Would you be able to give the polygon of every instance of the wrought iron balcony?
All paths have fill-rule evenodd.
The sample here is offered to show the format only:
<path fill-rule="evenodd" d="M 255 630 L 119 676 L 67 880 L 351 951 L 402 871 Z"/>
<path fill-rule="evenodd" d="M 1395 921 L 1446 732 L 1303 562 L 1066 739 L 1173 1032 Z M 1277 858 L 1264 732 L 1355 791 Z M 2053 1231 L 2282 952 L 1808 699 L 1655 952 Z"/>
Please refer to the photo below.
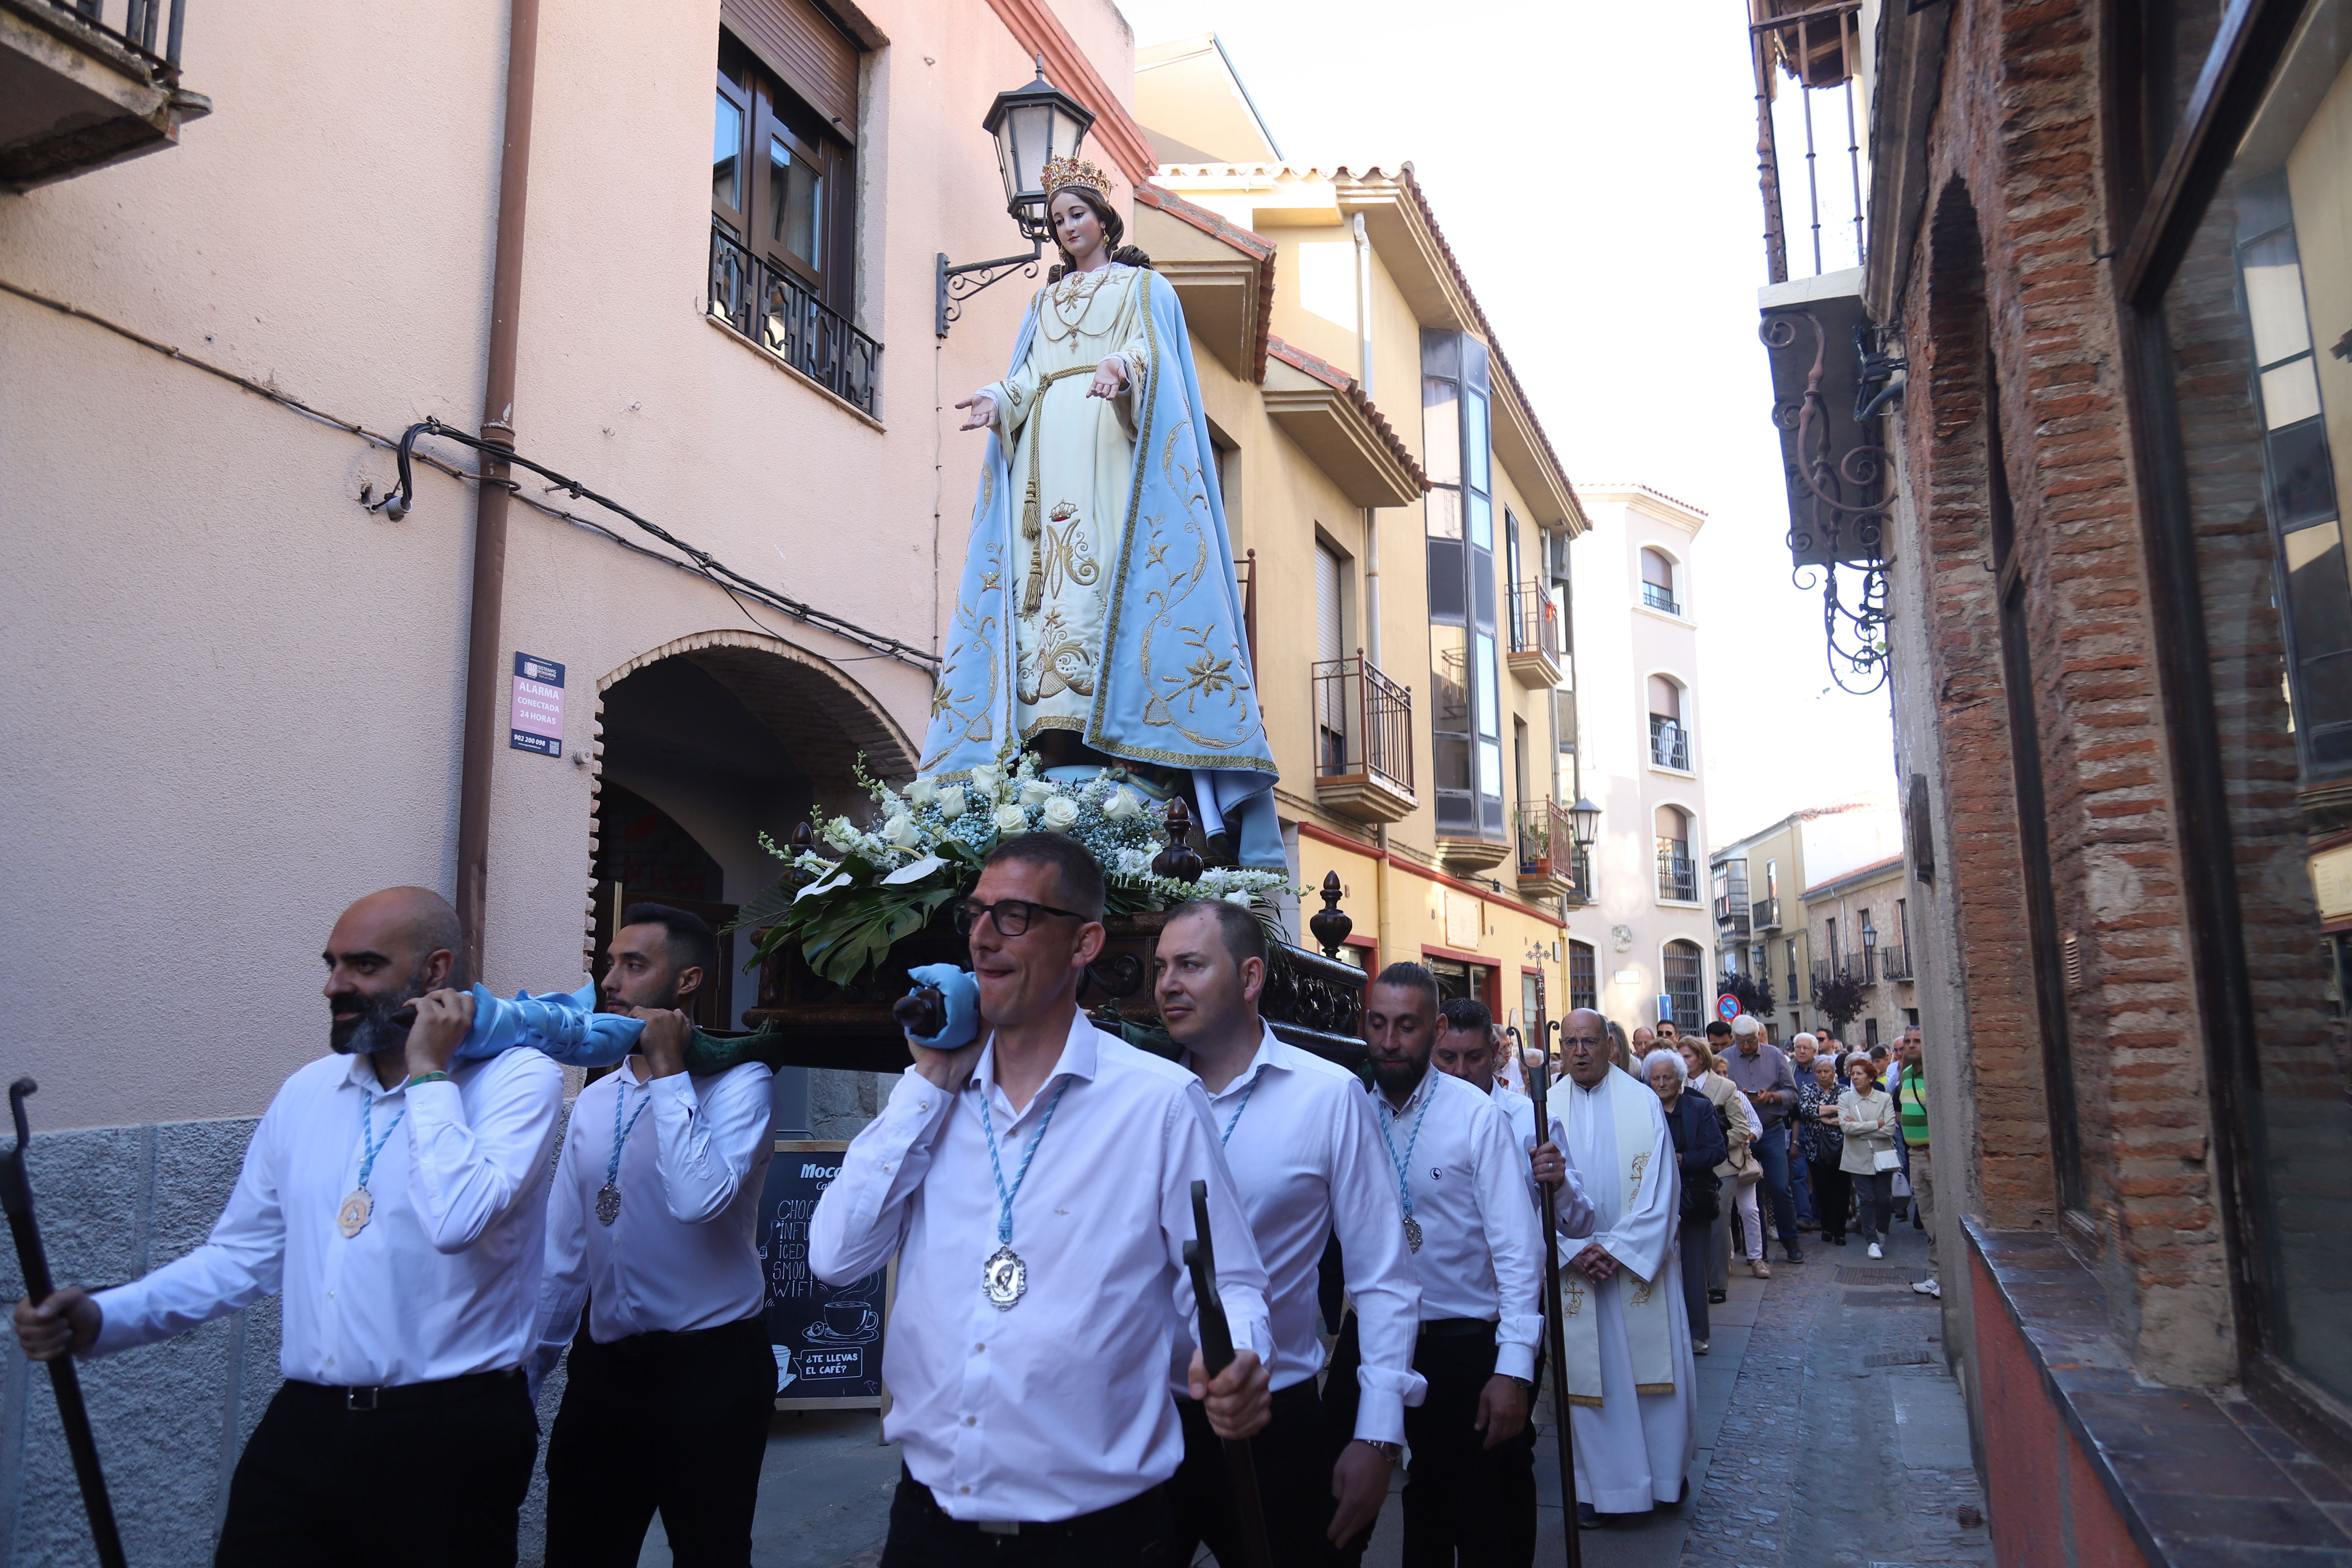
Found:
<path fill-rule="evenodd" d="M 1751 928 L 1758 932 L 1777 929 L 1780 926 L 1780 900 L 1775 897 L 1753 901 L 1751 908 Z"/>
<path fill-rule="evenodd" d="M 1537 689 L 1557 687 L 1565 670 L 1559 611 L 1549 593 L 1538 584 L 1528 583 L 1514 587 L 1508 595 L 1509 666 L 1514 676 L 1524 685 Z"/>
<path fill-rule="evenodd" d="M 1517 850 L 1517 879 L 1522 894 L 1539 900 L 1565 895 L 1573 881 L 1572 858 L 1576 851 L 1570 817 L 1554 800 L 1547 799 L 1519 801 L 1516 808 L 1516 839 Z"/>
<path fill-rule="evenodd" d="M 180 60 L 186 0 L 171 0 L 167 21 L 162 0 L 0 0 L 0 188 L 24 189 L 66 178 L 177 143 L 180 125 L 211 112 L 211 100 L 181 86 Z"/>
<path fill-rule="evenodd" d="M 1695 903 L 1697 900 L 1697 880 L 1696 868 L 1685 841 L 1661 841 L 1658 847 L 1658 897 L 1662 900 Z"/>
<path fill-rule="evenodd" d="M 709 314 L 866 414 L 878 417 L 878 377 L 882 346 L 818 299 L 799 277 L 758 257 L 714 220 L 709 256 Z"/>
<path fill-rule="evenodd" d="M 1909 980 L 1913 978 L 1911 957 L 1905 944 L 1883 944 L 1875 949 L 1877 955 L 1877 966 L 1880 978 L 1890 982 Z"/>
<path fill-rule="evenodd" d="M 1681 608 L 1668 587 L 1645 581 L 1643 584 L 1643 601 L 1645 606 L 1670 615 L 1680 616 Z"/>
<path fill-rule="evenodd" d="M 1679 721 L 1665 716 L 1654 713 L 1649 716 L 1650 729 L 1650 754 L 1654 765 L 1686 772 L 1690 770 L 1687 730 Z"/>
<path fill-rule="evenodd" d="M 1388 678 L 1360 653 L 1352 658 L 1316 662 L 1311 668 L 1311 693 L 1317 736 L 1316 784 L 1318 803 L 1335 813 L 1368 822 L 1395 822 L 1417 807 L 1413 779 L 1412 691 Z"/>

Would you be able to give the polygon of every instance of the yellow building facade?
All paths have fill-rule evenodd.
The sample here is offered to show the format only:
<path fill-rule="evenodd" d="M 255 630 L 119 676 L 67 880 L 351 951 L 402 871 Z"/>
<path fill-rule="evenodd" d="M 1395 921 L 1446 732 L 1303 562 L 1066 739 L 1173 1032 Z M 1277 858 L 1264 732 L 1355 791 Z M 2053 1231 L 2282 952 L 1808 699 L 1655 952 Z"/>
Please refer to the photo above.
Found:
<path fill-rule="evenodd" d="M 1568 683 L 1566 548 L 1587 526 L 1574 494 L 1409 169 L 1354 171 L 1261 163 L 1165 164 L 1136 197 L 1134 237 L 1179 290 L 1191 325 L 1244 589 L 1262 707 L 1279 770 L 1278 810 L 1302 882 L 1315 889 L 1336 873 L 1342 909 L 1355 921 L 1347 956 L 1368 969 L 1405 959 L 1430 964 L 1448 993 L 1484 999 L 1504 1023 L 1532 1026 L 1567 1008 L 1571 835 L 1554 785 L 1563 748 L 1558 691 Z"/>

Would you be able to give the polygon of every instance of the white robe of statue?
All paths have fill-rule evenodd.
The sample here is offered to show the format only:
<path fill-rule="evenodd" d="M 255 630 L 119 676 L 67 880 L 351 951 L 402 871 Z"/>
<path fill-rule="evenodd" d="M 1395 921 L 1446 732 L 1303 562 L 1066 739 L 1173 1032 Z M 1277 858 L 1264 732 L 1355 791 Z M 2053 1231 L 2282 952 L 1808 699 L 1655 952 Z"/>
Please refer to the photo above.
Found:
<path fill-rule="evenodd" d="M 1591 1210 L 1559 1248 L 1565 1260 L 1596 1240 L 1622 1265 L 1619 1272 L 1595 1289 L 1602 1378 L 1602 1407 L 1572 1406 L 1577 1499 L 1605 1513 L 1641 1512 L 1678 1499 L 1695 1453 L 1696 1374 L 1686 1313 L 1683 1310 L 1677 1230 L 1680 1179 L 1644 1182 L 1631 1212 L 1624 1212 L 1624 1171 L 1632 1152 L 1619 1152 L 1615 1116 L 1603 1093 L 1584 1089 L 1563 1078 L 1551 1099 L 1556 1117 L 1564 1111 L 1566 1154 Z M 1628 1273 L 1649 1280 L 1670 1304 L 1674 1392 L 1639 1394 L 1627 1344 L 1622 1291 L 1633 1288 Z M 1603 1084 L 1649 1099 L 1654 1142 L 1650 1171 L 1679 1171 L 1662 1109 L 1646 1085 L 1613 1068 Z"/>

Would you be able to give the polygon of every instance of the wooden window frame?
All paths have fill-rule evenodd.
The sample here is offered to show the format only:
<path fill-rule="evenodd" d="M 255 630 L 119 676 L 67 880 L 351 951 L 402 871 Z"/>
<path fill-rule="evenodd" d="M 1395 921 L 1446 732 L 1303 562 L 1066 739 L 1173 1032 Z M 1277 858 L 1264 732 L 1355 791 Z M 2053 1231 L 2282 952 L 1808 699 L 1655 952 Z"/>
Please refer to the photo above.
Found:
<path fill-rule="evenodd" d="M 722 26 L 715 74 L 718 93 L 735 104 L 744 116 L 744 142 L 738 153 L 745 200 L 740 211 L 721 208 L 714 197 L 713 216 L 738 228 L 741 242 L 760 258 L 801 279 L 824 305 L 847 321 L 856 319 L 856 149 L 825 124 L 824 117 L 744 42 Z M 794 157 L 806 160 L 820 171 L 821 186 L 816 260 L 812 264 L 773 237 L 777 226 L 767 189 L 767 151 L 772 138 L 782 141 Z"/>

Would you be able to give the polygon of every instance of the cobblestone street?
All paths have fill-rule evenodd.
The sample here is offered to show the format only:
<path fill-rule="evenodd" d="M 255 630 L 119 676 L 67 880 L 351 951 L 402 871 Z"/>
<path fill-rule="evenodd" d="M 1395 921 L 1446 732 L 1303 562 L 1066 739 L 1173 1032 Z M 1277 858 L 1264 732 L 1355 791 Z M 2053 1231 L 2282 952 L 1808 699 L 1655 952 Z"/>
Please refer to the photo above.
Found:
<path fill-rule="evenodd" d="M 1727 1302 L 1716 1309 L 1711 1354 L 1698 1361 L 1698 1450 L 1684 1505 L 1583 1535 L 1583 1560 L 1593 1568 L 1989 1568 L 1993 1557 L 1987 1529 L 1958 1523 L 1963 1506 L 1983 1512 L 1959 1391 L 1944 1366 L 1940 1310 L 1908 1287 L 1927 1273 L 1925 1238 L 1903 1225 L 1881 1263 L 1869 1260 L 1858 1238 L 1838 1249 L 1807 1235 L 1805 1266 L 1776 1266 L 1769 1282 L 1737 1272 Z M 753 1560 L 763 1568 L 868 1568 L 877 1561 L 898 1465 L 896 1448 L 877 1444 L 875 1417 L 863 1412 L 780 1416 L 763 1474 Z M 1540 1505 L 1538 1568 L 1562 1561 L 1562 1524 L 1549 1401 L 1536 1464 Z M 1401 1504 L 1392 1494 L 1366 1559 L 1367 1568 L 1394 1568 L 1401 1552 Z M 641 1563 L 664 1568 L 671 1561 L 656 1523 Z"/>
<path fill-rule="evenodd" d="M 1993 1562 L 1988 1531 L 1957 1522 L 1963 1505 L 1983 1513 L 1984 1500 L 1971 1464 L 1963 1400 L 1944 1363 L 1940 1310 L 1908 1287 L 1927 1273 L 1924 1237 L 1900 1226 L 1883 1264 L 1871 1261 L 1858 1237 L 1838 1249 L 1806 1236 L 1806 1266 L 1776 1268 L 1762 1296 L 1719 1426 L 1706 1436 L 1706 1373 L 1702 1378 L 1702 1452 L 1680 1563 L 1686 1568 L 1817 1568 L 1830 1564 L 1887 1568 Z"/>

